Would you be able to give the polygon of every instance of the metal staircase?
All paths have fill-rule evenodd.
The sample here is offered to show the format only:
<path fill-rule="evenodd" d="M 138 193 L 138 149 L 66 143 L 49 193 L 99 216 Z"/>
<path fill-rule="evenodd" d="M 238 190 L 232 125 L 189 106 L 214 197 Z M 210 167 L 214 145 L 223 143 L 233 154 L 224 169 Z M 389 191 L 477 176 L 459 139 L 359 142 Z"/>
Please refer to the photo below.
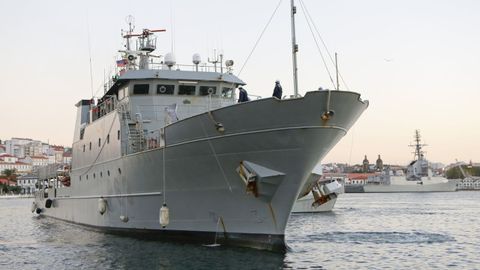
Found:
<path fill-rule="evenodd" d="M 127 107 L 127 104 L 121 104 L 118 108 L 121 115 L 123 127 L 126 131 L 127 143 L 128 147 L 127 154 L 139 152 L 145 150 L 145 144 L 146 146 L 145 138 L 141 116 L 137 115 L 137 119 L 133 120 L 131 116 L 130 112 Z"/>

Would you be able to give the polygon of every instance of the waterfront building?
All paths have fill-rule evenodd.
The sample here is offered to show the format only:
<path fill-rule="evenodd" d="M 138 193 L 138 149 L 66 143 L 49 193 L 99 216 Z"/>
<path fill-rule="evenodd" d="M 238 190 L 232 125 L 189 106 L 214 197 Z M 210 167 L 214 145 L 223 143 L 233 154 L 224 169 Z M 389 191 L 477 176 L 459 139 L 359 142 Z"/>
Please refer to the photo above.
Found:
<path fill-rule="evenodd" d="M 38 180 L 38 176 L 37 175 L 29 174 L 28 175 L 20 176 L 17 180 L 17 186 L 21 187 L 21 192 L 19 193 L 26 194 L 33 194 L 38 189 L 36 183 L 37 185 Z"/>

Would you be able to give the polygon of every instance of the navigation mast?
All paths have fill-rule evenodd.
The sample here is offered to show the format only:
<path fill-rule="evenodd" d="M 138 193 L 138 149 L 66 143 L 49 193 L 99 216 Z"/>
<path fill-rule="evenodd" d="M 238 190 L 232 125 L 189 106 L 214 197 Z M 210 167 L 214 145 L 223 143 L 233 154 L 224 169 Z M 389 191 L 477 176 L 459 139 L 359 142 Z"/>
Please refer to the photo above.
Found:
<path fill-rule="evenodd" d="M 421 150 L 423 146 L 428 146 L 425 144 L 421 144 L 420 141 L 421 138 L 419 130 L 415 130 L 415 134 L 414 138 L 415 140 L 415 144 L 413 145 L 408 145 L 411 147 L 415 147 L 414 158 L 414 160 L 419 160 L 423 159 L 423 157 L 424 151 Z"/>
<path fill-rule="evenodd" d="M 293 68 L 293 72 L 294 92 L 294 97 L 298 97 L 298 84 L 297 65 L 297 59 L 298 45 L 296 44 L 295 27 L 295 20 L 296 8 L 294 5 L 294 0 L 291 0 L 291 24 L 292 44 L 292 48 Z"/>

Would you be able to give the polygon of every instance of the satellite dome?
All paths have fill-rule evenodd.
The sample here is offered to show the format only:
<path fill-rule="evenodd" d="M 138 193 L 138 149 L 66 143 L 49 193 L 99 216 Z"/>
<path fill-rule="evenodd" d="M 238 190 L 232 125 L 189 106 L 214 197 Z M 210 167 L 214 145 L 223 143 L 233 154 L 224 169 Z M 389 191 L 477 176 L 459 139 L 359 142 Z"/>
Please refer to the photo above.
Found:
<path fill-rule="evenodd" d="M 173 53 L 168 53 L 165 55 L 164 62 L 169 68 L 170 68 L 176 64 L 176 62 L 175 57 Z"/>

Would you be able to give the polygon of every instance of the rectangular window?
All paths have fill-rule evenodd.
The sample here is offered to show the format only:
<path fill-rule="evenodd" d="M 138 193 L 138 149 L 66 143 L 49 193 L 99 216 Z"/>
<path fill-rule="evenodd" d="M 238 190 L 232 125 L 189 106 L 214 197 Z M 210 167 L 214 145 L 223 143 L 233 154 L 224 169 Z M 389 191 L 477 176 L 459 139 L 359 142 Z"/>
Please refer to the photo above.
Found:
<path fill-rule="evenodd" d="M 165 94 L 172 95 L 174 92 L 175 85 L 166 85 L 160 84 L 158 85 L 157 86 L 157 94 Z"/>
<path fill-rule="evenodd" d="M 233 94 L 233 88 L 223 87 L 222 90 L 222 97 L 225 98 L 232 98 Z"/>
<path fill-rule="evenodd" d="M 98 145 L 100 148 L 101 144 L 101 138 L 99 138 L 98 141 Z"/>
<path fill-rule="evenodd" d="M 117 140 L 120 140 L 120 130 L 117 130 Z"/>
<path fill-rule="evenodd" d="M 109 133 L 107 136 L 107 144 L 109 144 Z"/>
<path fill-rule="evenodd" d="M 178 95 L 195 95 L 195 90 L 196 86 L 190 85 L 179 85 L 179 88 Z"/>
<path fill-rule="evenodd" d="M 133 94 L 136 95 L 148 95 L 149 93 L 149 84 L 136 84 L 135 86 L 134 84 Z"/>
<path fill-rule="evenodd" d="M 210 94 L 214 95 L 216 92 L 216 87 L 214 86 L 200 86 L 200 94 L 201 96 L 205 96 Z"/>

